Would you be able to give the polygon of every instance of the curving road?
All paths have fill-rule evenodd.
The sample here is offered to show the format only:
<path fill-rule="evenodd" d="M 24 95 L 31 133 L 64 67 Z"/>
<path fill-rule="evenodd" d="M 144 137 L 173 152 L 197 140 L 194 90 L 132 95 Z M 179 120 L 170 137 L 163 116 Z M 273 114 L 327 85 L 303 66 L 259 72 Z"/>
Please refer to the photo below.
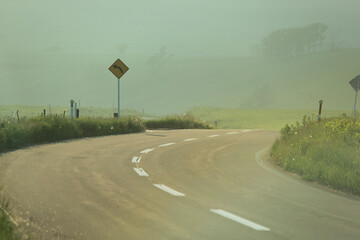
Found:
<path fill-rule="evenodd" d="M 4 187 L 4 193 L 12 203 L 11 215 L 18 225 L 26 232 L 31 232 L 33 239 L 214 239 L 360 239 L 360 202 L 358 198 L 340 195 L 313 184 L 305 183 L 297 177 L 275 168 L 268 162 L 265 148 L 269 147 L 278 135 L 278 131 L 249 130 L 177 130 L 175 131 L 151 131 L 146 133 L 86 139 L 33 147 L 5 154 L 0 156 L 0 182 Z"/>

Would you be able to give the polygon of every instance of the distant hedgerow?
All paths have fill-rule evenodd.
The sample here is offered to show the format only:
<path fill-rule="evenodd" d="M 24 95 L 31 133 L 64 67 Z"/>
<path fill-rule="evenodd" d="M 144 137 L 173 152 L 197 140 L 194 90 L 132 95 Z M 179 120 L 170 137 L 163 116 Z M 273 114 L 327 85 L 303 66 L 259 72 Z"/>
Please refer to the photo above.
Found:
<path fill-rule="evenodd" d="M 183 115 L 181 116 L 170 116 L 159 119 L 149 120 L 145 121 L 145 124 L 146 128 L 151 129 L 157 129 L 161 128 L 170 129 L 208 129 L 212 128 L 211 126 L 204 121 L 198 119 L 190 115 Z"/>

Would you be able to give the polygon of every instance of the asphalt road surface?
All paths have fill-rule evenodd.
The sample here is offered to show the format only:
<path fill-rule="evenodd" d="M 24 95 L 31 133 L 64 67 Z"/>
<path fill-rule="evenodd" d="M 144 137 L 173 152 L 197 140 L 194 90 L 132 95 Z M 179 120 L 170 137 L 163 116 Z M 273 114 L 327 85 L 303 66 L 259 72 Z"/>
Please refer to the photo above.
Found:
<path fill-rule="evenodd" d="M 266 150 L 278 135 L 278 131 L 250 130 L 174 130 L 172 131 L 151 131 L 146 133 L 85 139 L 32 147 L 1 155 L 0 160 L 0 183 L 4 186 L 3 193 L 11 202 L 11 216 L 21 228 L 35 239 L 179 239 L 347 239 L 360 239 L 360 198 L 343 195 L 303 181 L 297 177 L 277 169 L 267 159 Z"/>

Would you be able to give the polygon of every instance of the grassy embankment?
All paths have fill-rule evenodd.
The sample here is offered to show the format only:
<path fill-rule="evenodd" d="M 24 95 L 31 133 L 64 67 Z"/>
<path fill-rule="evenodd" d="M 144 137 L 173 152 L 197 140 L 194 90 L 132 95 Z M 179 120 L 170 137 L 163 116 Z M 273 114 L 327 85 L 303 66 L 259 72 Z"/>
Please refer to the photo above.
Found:
<path fill-rule="evenodd" d="M 310 181 L 316 181 L 335 189 L 354 194 L 360 195 L 360 120 L 344 116 L 343 117 L 329 118 L 317 123 L 317 119 L 304 118 L 302 122 L 292 126 L 287 125 L 281 129 L 281 137 L 273 144 L 271 151 L 271 155 L 277 164 L 289 171 L 297 173 L 304 179 Z"/>

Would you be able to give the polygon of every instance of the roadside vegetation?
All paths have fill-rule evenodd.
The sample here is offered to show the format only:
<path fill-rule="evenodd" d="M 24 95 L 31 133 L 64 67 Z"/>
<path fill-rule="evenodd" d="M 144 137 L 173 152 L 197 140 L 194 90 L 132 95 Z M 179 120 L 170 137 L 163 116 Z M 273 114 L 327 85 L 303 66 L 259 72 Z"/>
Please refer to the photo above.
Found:
<path fill-rule="evenodd" d="M 24 118 L 19 120 L 15 119 L 5 119 L 0 122 L 0 153 L 36 144 L 49 143 L 71 139 L 86 137 L 104 136 L 111 135 L 143 132 L 146 128 L 153 129 L 159 129 L 163 128 L 170 129 L 185 129 L 198 128 L 200 129 L 211 128 L 210 125 L 191 116 L 184 115 L 182 116 L 174 116 L 157 119 L 144 120 L 138 117 L 127 116 L 119 119 L 113 118 L 92 118 L 86 117 L 72 120 L 58 116 L 38 117 L 28 119 Z"/>
<path fill-rule="evenodd" d="M 35 144 L 55 142 L 70 139 L 85 137 L 89 137 L 110 135 L 140 132 L 145 130 L 143 122 L 139 118 L 131 117 L 126 117 L 118 119 L 80 118 L 72 121 L 67 118 L 52 116 L 47 117 L 37 117 L 29 119 L 13 120 L 6 119 L 0 122 L 0 152 L 3 152 Z"/>
<path fill-rule="evenodd" d="M 18 235 L 20 234 L 16 233 L 16 229 L 12 222 L 10 220 L 6 212 L 6 209 L 8 209 L 8 204 L 6 201 L 2 200 L 0 203 L 0 240 L 16 240 L 21 238 Z M 1 192 L 1 188 L 0 190 Z"/>
<path fill-rule="evenodd" d="M 204 121 L 198 119 L 191 115 L 183 115 L 181 116 L 170 116 L 158 119 L 149 120 L 145 121 L 145 125 L 147 129 L 158 129 L 162 128 L 169 129 L 208 129 L 212 128 L 210 124 L 209 124 Z"/>
<path fill-rule="evenodd" d="M 360 195 L 360 119 L 349 117 L 344 114 L 342 117 L 336 117 L 324 119 L 319 123 L 316 118 L 313 118 L 304 116 L 302 123 L 297 122 L 295 125 L 286 125 L 281 130 L 281 135 L 276 141 L 272 147 L 271 154 L 276 163 L 286 170 L 297 173 L 304 179 L 310 181 L 316 181 L 335 189 L 354 194 Z"/>

